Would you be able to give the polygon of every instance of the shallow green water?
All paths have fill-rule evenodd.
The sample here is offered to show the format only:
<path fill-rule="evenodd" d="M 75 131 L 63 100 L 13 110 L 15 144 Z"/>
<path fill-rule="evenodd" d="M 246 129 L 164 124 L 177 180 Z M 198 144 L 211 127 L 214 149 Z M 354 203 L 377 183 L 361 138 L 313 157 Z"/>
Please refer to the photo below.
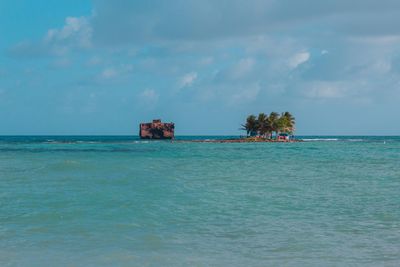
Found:
<path fill-rule="evenodd" d="M 322 138 L 330 140 L 288 144 L 276 143 L 246 143 L 225 144 L 211 143 L 149 142 L 119 137 L 45 137 L 41 138 L 19 137 L 0 137 L 0 266 L 396 266 L 400 265 L 400 137 L 374 137 Z"/>

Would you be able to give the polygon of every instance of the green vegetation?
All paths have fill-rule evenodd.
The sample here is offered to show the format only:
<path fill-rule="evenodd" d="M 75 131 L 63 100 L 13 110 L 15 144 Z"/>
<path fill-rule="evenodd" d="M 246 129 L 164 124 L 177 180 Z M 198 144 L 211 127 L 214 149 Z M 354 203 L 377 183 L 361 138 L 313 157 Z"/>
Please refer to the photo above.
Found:
<path fill-rule="evenodd" d="M 265 138 L 272 139 L 274 133 L 276 138 L 282 133 L 290 135 L 294 134 L 295 126 L 295 119 L 293 115 L 288 112 L 284 112 L 280 114 L 276 112 L 271 112 L 268 116 L 264 113 L 260 113 L 257 118 L 255 115 L 249 115 L 246 120 L 246 123 L 242 125 L 242 130 L 246 131 L 248 137 L 253 137 L 255 136 Z"/>

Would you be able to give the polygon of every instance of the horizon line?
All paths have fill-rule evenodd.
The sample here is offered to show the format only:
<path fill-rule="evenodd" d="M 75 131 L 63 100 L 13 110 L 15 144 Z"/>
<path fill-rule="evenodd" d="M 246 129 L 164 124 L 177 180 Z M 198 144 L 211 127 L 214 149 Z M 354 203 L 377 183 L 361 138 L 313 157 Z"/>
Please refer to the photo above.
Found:
<path fill-rule="evenodd" d="M 92 136 L 105 137 L 140 137 L 139 135 L 117 134 L 22 134 L 6 135 L 0 134 L 0 137 L 42 137 L 46 136 L 63 137 L 88 137 Z M 400 133 L 397 135 L 380 135 L 358 134 L 328 134 L 330 135 L 324 134 L 296 134 L 292 136 L 313 136 L 330 137 L 335 136 L 350 137 L 354 136 L 373 137 L 400 137 Z M 187 135 L 175 135 L 175 137 L 180 137 L 203 136 L 214 136 L 218 137 L 218 136 L 222 137 L 227 136 L 245 136 L 245 134 L 241 135 L 233 134 L 218 135 L 212 134 L 191 134 Z"/>

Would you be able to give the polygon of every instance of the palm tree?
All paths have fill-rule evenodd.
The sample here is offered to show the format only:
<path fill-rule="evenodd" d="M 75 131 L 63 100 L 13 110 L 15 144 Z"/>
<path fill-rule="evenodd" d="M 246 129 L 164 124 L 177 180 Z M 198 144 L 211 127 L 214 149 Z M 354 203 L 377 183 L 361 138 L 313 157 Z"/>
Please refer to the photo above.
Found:
<path fill-rule="evenodd" d="M 279 121 L 280 117 L 278 113 L 276 112 L 271 112 L 269 116 L 268 117 L 268 123 L 270 127 L 270 138 L 272 138 L 272 133 L 274 132 L 276 133 L 276 137 L 278 136 L 278 132 L 280 131 L 279 127 L 280 129 Z"/>
<path fill-rule="evenodd" d="M 281 117 L 283 120 L 283 131 L 289 134 L 293 134 L 293 133 L 295 129 L 295 117 L 289 112 L 285 112 L 283 113 L 282 113 Z"/>
<path fill-rule="evenodd" d="M 246 120 L 246 124 L 242 125 L 242 130 L 246 130 L 247 134 L 247 136 L 252 136 L 256 134 L 258 129 L 258 123 L 256 118 L 257 117 L 253 115 L 249 115 Z"/>
<path fill-rule="evenodd" d="M 260 113 L 258 116 L 257 121 L 258 131 L 261 136 L 264 137 L 270 132 L 270 129 L 268 121 L 268 116 L 264 113 Z"/>
<path fill-rule="evenodd" d="M 293 134 L 295 127 L 295 119 L 293 115 L 289 112 L 285 112 L 281 113 L 281 115 L 276 112 L 271 112 L 268 116 L 264 113 L 260 113 L 257 117 L 253 115 L 248 116 L 244 125 L 243 124 L 241 130 L 246 130 L 248 136 L 252 136 L 259 135 L 265 137 L 272 138 L 274 132 L 278 140 L 279 133 Z"/>

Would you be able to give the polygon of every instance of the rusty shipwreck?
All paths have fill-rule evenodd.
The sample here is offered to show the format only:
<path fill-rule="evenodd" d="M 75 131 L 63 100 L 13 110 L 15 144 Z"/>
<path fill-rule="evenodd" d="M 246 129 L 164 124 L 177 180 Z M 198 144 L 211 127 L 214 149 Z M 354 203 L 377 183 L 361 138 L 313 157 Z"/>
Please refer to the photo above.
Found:
<path fill-rule="evenodd" d="M 140 126 L 139 135 L 141 139 L 173 139 L 174 137 L 174 127 L 175 129 L 174 123 L 162 123 L 160 119 L 156 119 L 149 123 L 141 123 Z"/>

